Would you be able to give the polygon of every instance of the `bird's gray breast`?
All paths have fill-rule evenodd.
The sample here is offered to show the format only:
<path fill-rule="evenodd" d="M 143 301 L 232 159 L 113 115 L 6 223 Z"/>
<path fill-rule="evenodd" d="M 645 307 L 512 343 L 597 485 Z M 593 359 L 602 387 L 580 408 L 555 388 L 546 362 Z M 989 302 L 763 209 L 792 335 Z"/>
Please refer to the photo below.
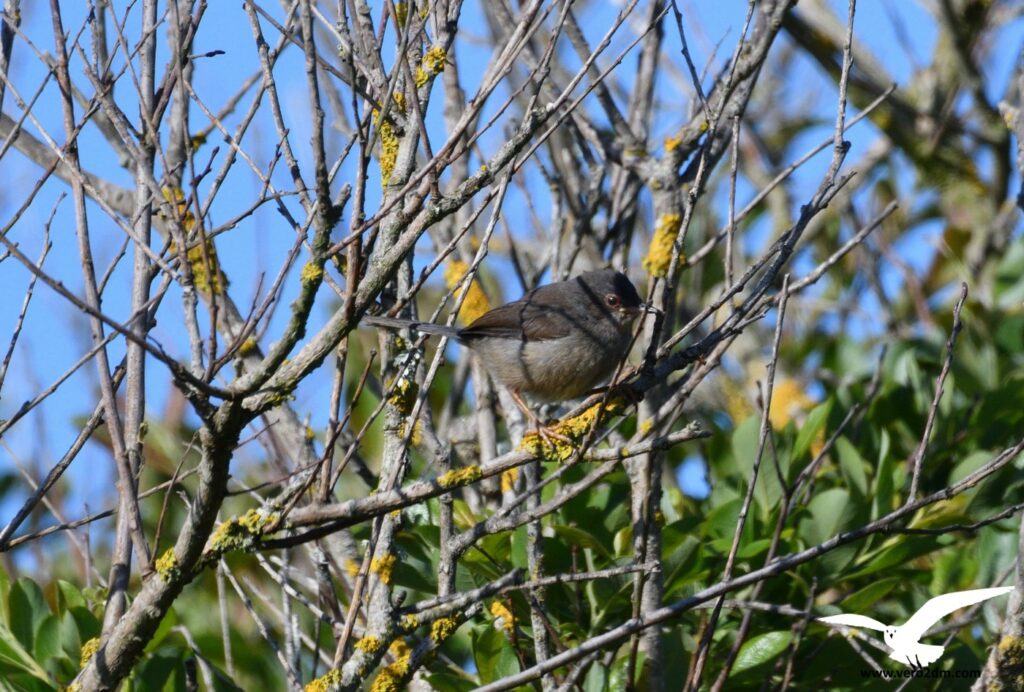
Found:
<path fill-rule="evenodd" d="M 536 399 L 547 401 L 561 401 L 578 397 L 610 377 L 628 350 L 631 334 L 617 329 L 611 330 L 574 329 L 568 336 L 554 339 L 529 341 L 510 339 L 487 338 L 473 344 L 473 348 L 485 366 L 498 381 Z"/>

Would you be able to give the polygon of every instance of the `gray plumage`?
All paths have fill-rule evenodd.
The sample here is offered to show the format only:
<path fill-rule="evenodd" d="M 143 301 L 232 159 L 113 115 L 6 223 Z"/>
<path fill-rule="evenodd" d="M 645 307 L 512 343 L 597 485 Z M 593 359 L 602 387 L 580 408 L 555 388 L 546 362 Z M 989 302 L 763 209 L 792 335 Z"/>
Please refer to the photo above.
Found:
<path fill-rule="evenodd" d="M 648 309 L 625 274 L 608 269 L 584 273 L 567 281 L 549 284 L 532 290 L 519 299 L 489 311 L 468 326 L 460 328 L 402 319 L 366 316 L 364 323 L 391 328 L 409 328 L 425 333 L 451 337 L 474 352 L 492 377 L 516 393 L 522 393 L 543 401 L 560 401 L 579 397 L 609 377 L 627 354 L 632 339 L 632 326 L 636 318 Z"/>

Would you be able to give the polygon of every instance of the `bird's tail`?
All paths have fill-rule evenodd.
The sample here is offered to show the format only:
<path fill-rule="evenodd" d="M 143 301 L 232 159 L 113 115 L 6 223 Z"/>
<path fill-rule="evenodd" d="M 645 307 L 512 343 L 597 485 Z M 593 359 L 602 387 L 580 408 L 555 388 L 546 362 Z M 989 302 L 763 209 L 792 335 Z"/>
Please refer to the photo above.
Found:
<path fill-rule="evenodd" d="M 425 334 L 440 335 L 458 339 L 459 333 L 458 328 L 429 322 L 370 315 L 365 315 L 362 320 L 363 324 L 391 329 L 400 329 L 409 328 Z"/>

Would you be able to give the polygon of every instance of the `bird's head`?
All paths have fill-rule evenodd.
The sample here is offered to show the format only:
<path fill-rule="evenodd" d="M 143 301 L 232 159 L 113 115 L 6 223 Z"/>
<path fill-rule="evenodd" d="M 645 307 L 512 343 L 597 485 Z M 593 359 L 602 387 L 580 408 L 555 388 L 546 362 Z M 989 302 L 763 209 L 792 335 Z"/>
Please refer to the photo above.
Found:
<path fill-rule="evenodd" d="M 581 274 L 577 279 L 589 299 L 599 304 L 604 311 L 614 317 L 620 324 L 629 325 L 639 316 L 646 313 L 661 313 L 658 309 L 643 302 L 633 284 L 624 273 L 608 269 Z"/>

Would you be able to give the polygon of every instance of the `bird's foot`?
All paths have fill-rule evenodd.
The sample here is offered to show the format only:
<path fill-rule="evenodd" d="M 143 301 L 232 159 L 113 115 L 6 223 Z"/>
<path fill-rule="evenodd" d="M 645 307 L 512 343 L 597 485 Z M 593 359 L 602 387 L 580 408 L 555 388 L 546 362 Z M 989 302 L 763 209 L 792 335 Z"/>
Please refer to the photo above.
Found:
<path fill-rule="evenodd" d="M 570 437 L 562 433 L 555 426 L 543 424 L 535 415 L 531 420 L 530 430 L 523 438 L 519 447 L 540 457 L 553 460 L 564 460 L 570 458 L 576 449 L 576 442 Z"/>
<path fill-rule="evenodd" d="M 537 417 L 533 420 L 532 432 L 538 436 L 548 445 L 552 447 L 557 447 L 556 441 L 564 444 L 575 445 L 573 439 L 557 431 L 555 427 L 543 424 Z"/>

